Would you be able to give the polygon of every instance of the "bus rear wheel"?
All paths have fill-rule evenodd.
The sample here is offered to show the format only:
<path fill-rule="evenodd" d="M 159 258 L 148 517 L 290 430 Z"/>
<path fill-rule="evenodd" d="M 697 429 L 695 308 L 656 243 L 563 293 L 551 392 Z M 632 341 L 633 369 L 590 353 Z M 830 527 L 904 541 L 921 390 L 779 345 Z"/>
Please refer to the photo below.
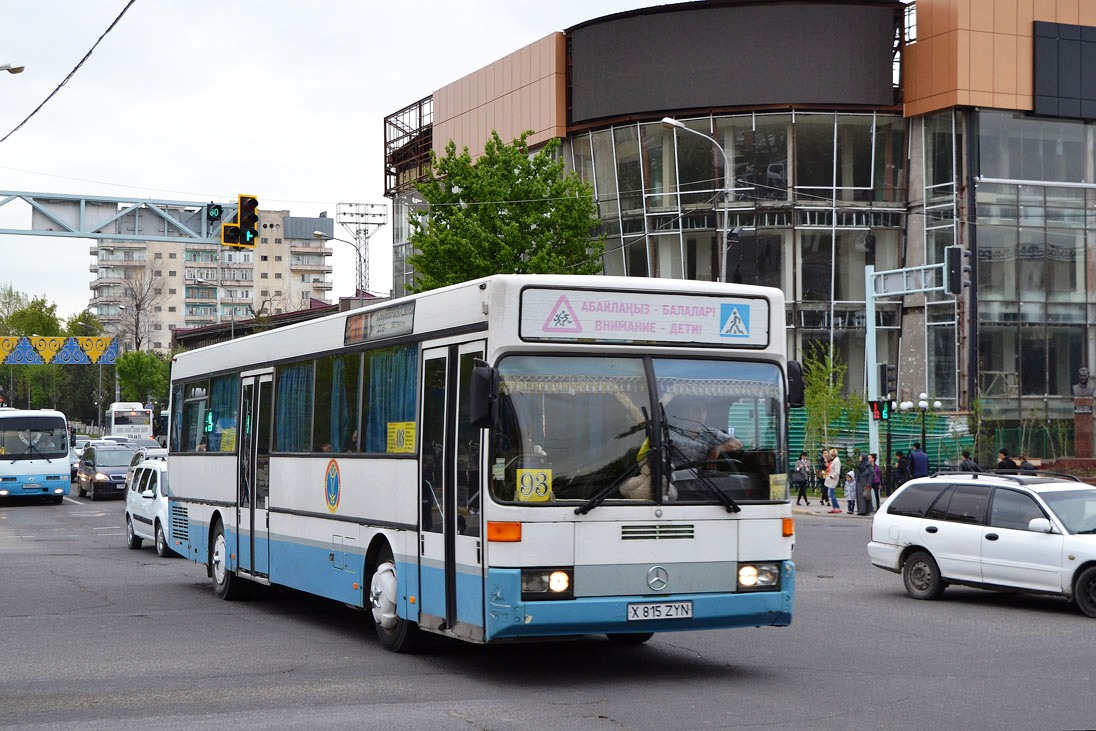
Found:
<path fill-rule="evenodd" d="M 391 548 L 386 543 L 379 551 L 376 557 L 376 563 L 369 583 L 369 604 L 378 639 L 385 648 L 395 652 L 408 652 L 418 644 L 419 630 L 412 622 L 398 616 L 397 607 L 400 591 L 398 578 Z"/>
<path fill-rule="evenodd" d="M 238 578 L 235 572 L 227 568 L 228 558 L 227 542 L 224 533 L 223 524 L 219 520 L 215 526 L 210 548 L 209 563 L 214 593 L 222 599 L 231 601 L 240 597 L 243 592 L 242 579 Z"/>

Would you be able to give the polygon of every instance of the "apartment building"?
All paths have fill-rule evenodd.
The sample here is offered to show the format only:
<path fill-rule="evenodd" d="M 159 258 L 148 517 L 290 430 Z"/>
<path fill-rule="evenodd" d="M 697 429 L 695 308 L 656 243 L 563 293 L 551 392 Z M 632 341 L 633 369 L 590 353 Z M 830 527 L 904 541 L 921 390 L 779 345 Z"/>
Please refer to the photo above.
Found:
<path fill-rule="evenodd" d="M 314 237 L 315 230 L 334 236 L 334 221 L 323 213 L 318 217 L 292 216 L 289 211 L 260 211 L 259 238 L 254 250 L 181 239 L 177 242 L 129 240 L 103 241 L 91 247 L 92 296 L 90 306 L 110 332 L 116 333 L 126 348 L 168 352 L 173 329 L 198 327 L 227 321 L 249 319 L 261 314 L 272 315 L 307 308 L 312 300 L 328 302 L 332 286 L 329 241 Z"/>

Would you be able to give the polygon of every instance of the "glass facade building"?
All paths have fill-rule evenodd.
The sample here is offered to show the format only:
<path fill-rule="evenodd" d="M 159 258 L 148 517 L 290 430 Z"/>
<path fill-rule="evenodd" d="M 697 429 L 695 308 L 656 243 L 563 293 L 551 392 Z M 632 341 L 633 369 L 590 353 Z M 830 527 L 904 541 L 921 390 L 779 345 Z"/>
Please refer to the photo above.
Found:
<path fill-rule="evenodd" d="M 869 374 L 878 363 L 898 366 L 897 400 L 939 400 L 954 425 L 984 419 L 1001 426 L 1073 433 L 1072 387 L 1080 367 L 1096 365 L 1096 16 L 1096 3 L 983 3 L 978 12 L 953 0 L 857 0 L 787 3 L 768 0 L 715 0 L 646 8 L 588 21 L 543 40 L 455 82 L 386 119 L 386 172 L 396 223 L 394 278 L 397 295 L 410 281 L 406 218 L 418 205 L 412 184 L 423 168 L 423 150 L 441 151 L 450 139 L 476 153 L 493 129 L 508 140 L 531 128 L 531 145 L 557 137 L 567 166 L 592 185 L 596 197 L 606 274 L 747 283 L 780 287 L 787 297 L 789 354 L 800 359 L 814 342 L 829 344 L 847 367 L 846 387 L 869 398 Z M 876 353 L 865 353 L 868 295 L 865 267 L 887 272 L 918 272 L 921 291 L 874 298 Z M 947 252 L 957 247 L 969 268 L 959 294 L 945 292 Z"/>

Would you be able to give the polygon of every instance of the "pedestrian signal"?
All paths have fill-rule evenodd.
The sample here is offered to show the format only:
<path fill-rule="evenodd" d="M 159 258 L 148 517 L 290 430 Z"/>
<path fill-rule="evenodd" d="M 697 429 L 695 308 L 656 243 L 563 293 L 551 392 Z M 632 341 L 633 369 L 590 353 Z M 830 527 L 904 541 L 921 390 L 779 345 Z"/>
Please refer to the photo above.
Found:
<path fill-rule="evenodd" d="M 873 400 L 874 401 L 869 401 L 869 408 L 871 413 L 871 417 L 873 421 L 878 421 L 882 419 L 881 408 L 881 402 Z"/>

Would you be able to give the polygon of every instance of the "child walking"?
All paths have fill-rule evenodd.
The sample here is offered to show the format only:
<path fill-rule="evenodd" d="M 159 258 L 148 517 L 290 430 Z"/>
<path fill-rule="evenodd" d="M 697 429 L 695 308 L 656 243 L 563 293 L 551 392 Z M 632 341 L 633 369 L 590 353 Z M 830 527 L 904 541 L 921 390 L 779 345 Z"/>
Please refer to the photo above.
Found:
<path fill-rule="evenodd" d="M 856 510 L 856 492 L 857 492 L 855 475 L 853 471 L 846 472 L 846 479 L 844 485 L 844 494 L 847 501 L 847 512 L 852 515 Z"/>

